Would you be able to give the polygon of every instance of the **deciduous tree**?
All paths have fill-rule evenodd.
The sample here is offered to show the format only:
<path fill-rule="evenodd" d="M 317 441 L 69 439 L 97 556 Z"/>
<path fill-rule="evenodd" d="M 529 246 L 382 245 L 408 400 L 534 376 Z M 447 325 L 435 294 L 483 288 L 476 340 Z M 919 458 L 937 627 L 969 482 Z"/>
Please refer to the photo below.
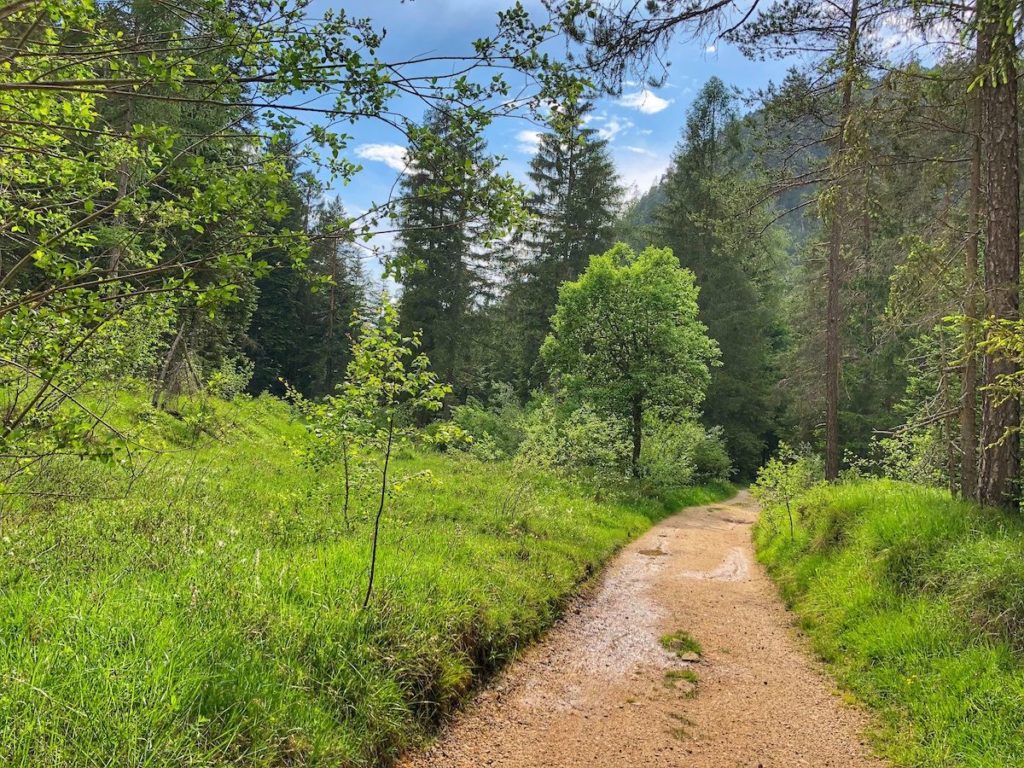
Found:
<path fill-rule="evenodd" d="M 631 469 L 638 476 L 645 418 L 672 419 L 691 414 L 703 400 L 710 377 L 709 368 L 718 358 L 718 347 L 707 335 L 705 326 L 698 320 L 697 289 L 692 272 L 681 267 L 670 249 L 647 248 L 638 255 L 627 246 L 619 243 L 603 255 L 593 257 L 580 279 L 562 284 L 550 334 L 541 350 L 560 387 L 629 422 L 632 444 Z"/>

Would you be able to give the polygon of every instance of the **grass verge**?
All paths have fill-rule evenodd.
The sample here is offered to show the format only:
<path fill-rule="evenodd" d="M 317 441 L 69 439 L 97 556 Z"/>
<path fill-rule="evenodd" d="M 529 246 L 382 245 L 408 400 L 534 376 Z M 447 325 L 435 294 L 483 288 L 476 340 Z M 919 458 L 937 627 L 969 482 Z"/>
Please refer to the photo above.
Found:
<path fill-rule="evenodd" d="M 381 766 L 420 741 L 482 678 L 548 627 L 568 598 L 617 548 L 676 507 L 721 499 L 729 488 L 689 489 L 664 502 L 590 488 L 505 464 L 482 464 L 468 457 L 399 451 L 395 473 L 403 487 L 383 524 L 377 588 L 370 610 L 358 610 L 366 579 L 372 499 L 357 497 L 349 523 L 339 515 L 340 478 L 306 468 L 295 453 L 304 432 L 281 403 L 268 398 L 234 404 L 205 404 L 212 412 L 172 417 L 127 397 L 110 416 L 152 425 L 168 451 L 131 482 L 111 463 L 64 461 L 34 478 L 29 500 L 5 498 L 0 520 L 0 764 L 7 766 L 195 766 Z M 203 433 L 197 450 L 175 450 Z"/>
<path fill-rule="evenodd" d="M 806 628 L 817 650 L 831 665 L 843 685 L 881 716 L 877 749 L 899 765 L 986 768 L 1024 766 L 1024 556 L 1024 524 L 1019 517 L 953 500 L 944 491 L 885 481 L 868 481 L 813 489 L 798 500 L 795 538 L 791 541 L 784 511 L 766 510 L 756 528 L 758 552 Z"/>

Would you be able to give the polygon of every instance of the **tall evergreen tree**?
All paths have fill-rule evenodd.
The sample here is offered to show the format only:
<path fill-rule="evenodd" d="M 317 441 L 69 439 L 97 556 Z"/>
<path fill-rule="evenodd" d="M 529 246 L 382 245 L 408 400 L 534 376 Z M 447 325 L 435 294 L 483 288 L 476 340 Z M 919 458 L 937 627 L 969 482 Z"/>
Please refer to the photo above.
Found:
<path fill-rule="evenodd" d="M 705 423 L 722 427 L 735 467 L 746 478 L 761 464 L 777 418 L 772 385 L 771 351 L 778 324 L 773 305 L 775 293 L 769 277 L 782 259 L 778 232 L 766 225 L 767 210 L 756 202 L 761 185 L 741 166 L 742 154 L 741 134 L 731 94 L 719 78 L 709 79 L 689 111 L 683 138 L 662 187 L 665 200 L 655 211 L 652 236 L 657 244 L 670 247 L 682 263 L 698 277 L 700 318 L 721 348 L 722 366 L 714 368 L 704 408 Z"/>
<path fill-rule="evenodd" d="M 477 188 L 490 182 L 498 161 L 486 155 L 483 138 L 463 131 L 464 126 L 442 110 L 433 110 L 414 134 L 407 169 L 401 181 L 400 245 L 396 262 L 402 290 L 400 312 L 403 333 L 422 332 L 422 347 L 442 381 L 452 386 L 456 397 L 464 397 L 475 381 L 475 374 L 468 369 L 469 349 L 474 340 L 468 329 L 474 306 L 493 289 L 493 255 L 486 230 L 471 202 Z"/>
<path fill-rule="evenodd" d="M 550 130 L 542 135 L 528 174 L 534 188 L 528 200 L 528 207 L 534 218 L 534 223 L 512 268 L 512 278 L 506 302 L 508 320 L 514 328 L 511 340 L 515 345 L 512 379 L 523 394 L 545 381 L 546 373 L 539 357 L 540 348 L 550 329 L 550 319 L 556 308 L 560 284 L 577 278 L 584 272 L 591 256 L 602 253 L 613 245 L 616 222 L 623 194 L 606 141 L 584 123 L 591 106 L 588 102 L 575 99 L 553 117 Z"/>
<path fill-rule="evenodd" d="M 246 352 L 255 366 L 249 388 L 252 392 L 271 391 L 283 395 L 285 382 L 310 398 L 329 394 L 343 377 L 350 344 L 346 332 L 354 312 L 362 306 L 366 293 L 365 279 L 358 256 L 350 242 L 344 209 L 340 202 L 317 203 L 320 186 L 310 177 L 301 174 L 292 179 L 288 198 L 292 207 L 285 224 L 296 231 L 303 231 L 311 241 L 310 257 L 303 265 L 295 265 L 282 251 L 265 254 L 270 270 L 255 284 L 258 295 L 248 332 Z"/>
<path fill-rule="evenodd" d="M 313 396 L 330 394 L 343 378 L 350 355 L 351 343 L 348 332 L 355 314 L 364 308 L 369 291 L 368 280 L 357 250 L 351 239 L 351 230 L 344 207 L 338 198 L 320 206 L 312 233 L 313 241 L 310 257 L 310 269 L 317 280 L 313 316 L 318 333 L 314 347 L 315 353 L 314 365 L 310 373 L 309 391 Z"/>

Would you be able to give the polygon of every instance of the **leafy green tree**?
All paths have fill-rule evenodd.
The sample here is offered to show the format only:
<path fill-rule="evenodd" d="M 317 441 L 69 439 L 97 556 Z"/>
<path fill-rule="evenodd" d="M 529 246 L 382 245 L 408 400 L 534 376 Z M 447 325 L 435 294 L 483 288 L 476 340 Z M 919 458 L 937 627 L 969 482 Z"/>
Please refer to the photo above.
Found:
<path fill-rule="evenodd" d="M 432 372 L 426 355 L 418 351 L 421 345 L 419 334 L 404 337 L 399 330 L 398 308 L 384 293 L 375 316 L 362 320 L 340 396 L 344 401 L 337 412 L 344 415 L 344 426 L 357 432 L 360 443 L 380 458 L 380 475 L 378 505 L 374 519 L 368 581 L 363 607 L 369 604 L 374 584 L 380 527 L 387 500 L 395 485 L 389 472 L 394 446 L 419 434 L 415 418 L 421 413 L 437 413 L 452 390 Z"/>
<path fill-rule="evenodd" d="M 682 268 L 669 249 L 648 248 L 637 255 L 625 244 L 618 244 L 603 255 L 593 257 L 580 279 L 562 284 L 550 334 L 541 351 L 561 388 L 628 422 L 632 445 L 631 468 L 634 475 L 639 475 L 645 416 L 672 419 L 691 414 L 703 400 L 710 378 L 709 368 L 718 358 L 718 348 L 698 319 L 697 288 L 691 271 Z"/>

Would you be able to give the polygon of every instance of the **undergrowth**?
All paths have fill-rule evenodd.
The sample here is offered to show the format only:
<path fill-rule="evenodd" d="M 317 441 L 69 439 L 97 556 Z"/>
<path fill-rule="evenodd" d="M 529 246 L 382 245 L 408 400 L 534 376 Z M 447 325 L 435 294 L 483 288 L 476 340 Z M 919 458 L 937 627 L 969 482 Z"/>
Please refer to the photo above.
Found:
<path fill-rule="evenodd" d="M 791 541 L 784 509 L 767 509 L 755 530 L 759 554 L 800 616 L 818 652 L 832 664 L 842 683 L 881 716 L 877 748 L 899 765 L 1002 768 L 1024 765 L 1024 524 L 1019 517 L 955 500 L 940 490 L 886 481 L 867 481 L 813 489 L 796 499 L 796 533 Z"/>
<path fill-rule="evenodd" d="M 673 509 L 723 497 L 728 487 L 687 489 L 665 500 L 642 499 L 625 489 L 600 491 L 534 470 L 403 448 L 396 459 L 400 476 L 416 476 L 395 498 L 383 525 L 377 592 L 368 610 L 358 609 L 366 578 L 372 499 L 355 498 L 350 522 L 340 516 L 338 477 L 306 466 L 298 449 L 306 432 L 281 402 L 266 398 L 229 404 L 210 400 L 198 411 L 168 415 L 126 395 L 107 415 L 125 425 L 146 423 L 148 439 L 164 449 L 139 476 L 128 477 L 116 462 L 62 460 L 33 477 L 31 497 L 4 497 L 0 522 L 0 764 L 14 766 L 195 766 L 381 766 L 420 741 L 489 672 L 507 660 L 552 622 L 570 595 L 615 549 Z"/>

